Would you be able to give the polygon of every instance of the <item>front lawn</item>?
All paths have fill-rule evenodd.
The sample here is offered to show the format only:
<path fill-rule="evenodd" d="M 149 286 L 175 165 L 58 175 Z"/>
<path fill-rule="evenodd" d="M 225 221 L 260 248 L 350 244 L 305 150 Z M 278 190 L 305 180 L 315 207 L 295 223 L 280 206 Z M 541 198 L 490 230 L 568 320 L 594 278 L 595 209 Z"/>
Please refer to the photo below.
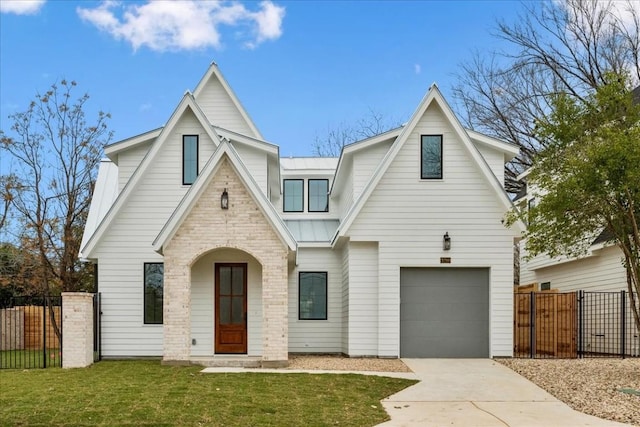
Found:
<path fill-rule="evenodd" d="M 201 367 L 175 367 L 163 366 L 157 361 L 102 361 L 88 368 L 65 370 L 58 368 L 35 370 L 0 370 L 0 424 L 30 426 L 300 426 L 372 426 L 388 419 L 380 400 L 414 383 L 410 380 L 356 375 L 243 373 L 237 374 L 200 374 Z"/>

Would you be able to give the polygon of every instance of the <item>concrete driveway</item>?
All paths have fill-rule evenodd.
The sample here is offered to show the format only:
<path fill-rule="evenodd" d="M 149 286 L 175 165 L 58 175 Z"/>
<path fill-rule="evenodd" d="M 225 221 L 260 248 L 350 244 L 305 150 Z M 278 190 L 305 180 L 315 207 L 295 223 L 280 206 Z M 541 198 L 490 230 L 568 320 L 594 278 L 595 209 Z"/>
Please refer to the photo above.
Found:
<path fill-rule="evenodd" d="M 392 420 L 379 425 L 387 427 L 415 426 L 428 427 L 432 426 L 469 427 L 547 427 L 551 426 L 590 427 L 611 427 L 628 425 L 601 419 L 575 411 L 536 385 L 502 365 L 489 359 L 402 359 L 422 381 L 417 384 L 389 397 L 382 402 Z"/>

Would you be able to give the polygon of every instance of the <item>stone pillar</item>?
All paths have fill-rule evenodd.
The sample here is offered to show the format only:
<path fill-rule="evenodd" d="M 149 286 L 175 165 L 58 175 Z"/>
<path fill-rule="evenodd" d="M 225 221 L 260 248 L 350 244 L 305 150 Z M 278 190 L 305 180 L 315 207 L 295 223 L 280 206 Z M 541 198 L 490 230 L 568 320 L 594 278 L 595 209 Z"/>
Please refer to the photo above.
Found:
<path fill-rule="evenodd" d="M 77 368 L 89 366 L 94 362 L 94 333 L 93 316 L 94 312 L 93 307 L 93 294 L 76 292 L 62 293 L 62 318 L 63 354 L 62 358 L 63 362 L 63 368 Z"/>

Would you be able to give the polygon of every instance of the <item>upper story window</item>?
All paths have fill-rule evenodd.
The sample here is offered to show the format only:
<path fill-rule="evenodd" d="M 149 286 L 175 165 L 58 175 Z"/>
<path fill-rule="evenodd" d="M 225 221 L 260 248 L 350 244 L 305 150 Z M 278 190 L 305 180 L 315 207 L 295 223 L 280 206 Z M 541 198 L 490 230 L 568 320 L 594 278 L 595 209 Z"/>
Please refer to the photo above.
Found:
<path fill-rule="evenodd" d="M 198 174 L 198 135 L 183 135 L 183 185 L 191 185 L 195 180 Z"/>
<path fill-rule="evenodd" d="M 442 149 L 443 135 L 421 135 L 421 179 L 442 179 Z"/>
<path fill-rule="evenodd" d="M 303 212 L 304 192 L 304 179 L 284 179 L 284 195 L 283 212 Z"/>
<path fill-rule="evenodd" d="M 308 212 L 328 212 L 328 208 L 329 198 L 328 200 L 329 183 L 329 179 L 308 179 Z"/>

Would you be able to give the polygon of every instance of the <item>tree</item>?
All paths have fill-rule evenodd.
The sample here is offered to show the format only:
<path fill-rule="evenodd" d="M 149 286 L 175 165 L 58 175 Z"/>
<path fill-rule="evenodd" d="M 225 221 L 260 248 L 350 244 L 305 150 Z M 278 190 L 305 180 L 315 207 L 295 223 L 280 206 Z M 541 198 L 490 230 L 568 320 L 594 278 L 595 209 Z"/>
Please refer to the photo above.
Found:
<path fill-rule="evenodd" d="M 477 52 L 471 61 L 462 64 L 453 93 L 466 125 L 475 130 L 518 145 L 521 151 L 519 156 L 506 167 L 506 189 L 516 193 L 521 184 L 516 181 L 516 176 L 532 165 L 535 154 L 546 145 L 538 139 L 534 127 L 537 121 L 544 119 L 552 109 L 549 101 L 557 92 L 583 102 L 586 96 L 605 82 L 607 72 L 629 75 L 636 84 L 640 81 L 640 11 L 633 1 L 567 0 L 562 2 L 548 1 L 523 3 L 524 13 L 513 23 L 499 22 L 495 32 L 496 38 L 504 42 L 504 51 L 491 53 Z"/>
<path fill-rule="evenodd" d="M 585 254 L 596 237 L 604 231 L 623 253 L 623 264 L 626 270 L 628 289 L 636 325 L 640 331 L 640 306 L 636 298 L 640 290 L 640 105 L 634 104 L 626 76 L 612 73 L 604 73 L 605 82 L 594 93 L 580 98 L 563 93 L 552 96 L 550 103 L 552 110 L 548 117 L 537 122 L 536 135 L 546 147 L 536 155 L 534 165 L 528 177 L 529 185 L 538 189 L 536 197 L 539 203 L 528 211 L 511 211 L 508 224 L 518 218 L 529 223 L 524 236 L 529 257 L 544 253 L 554 257 L 560 255 L 578 257 Z"/>
<path fill-rule="evenodd" d="M 328 128 L 326 133 L 323 137 L 317 136 L 312 146 L 313 154 L 320 157 L 339 157 L 344 146 L 369 137 L 375 136 L 390 130 L 401 125 L 397 121 L 385 119 L 384 115 L 370 108 L 368 114 L 353 125 L 342 122 L 337 126 Z"/>
<path fill-rule="evenodd" d="M 50 295 L 53 290 L 74 291 L 89 288 L 87 268 L 79 263 L 78 256 L 83 228 L 85 223 L 103 145 L 111 139 L 112 133 L 108 130 L 106 122 L 110 115 L 100 111 L 92 125 L 87 123 L 84 110 L 89 97 L 86 93 L 73 101 L 72 94 L 77 82 L 62 80 L 43 94 L 38 93 L 27 109 L 9 116 L 12 120 L 11 135 L 0 130 L 0 153 L 12 166 L 10 185 L 4 186 L 4 200 L 9 202 L 16 224 L 12 224 L 13 239 L 23 252 L 37 254 L 38 264 L 37 276 L 46 295 Z"/>

